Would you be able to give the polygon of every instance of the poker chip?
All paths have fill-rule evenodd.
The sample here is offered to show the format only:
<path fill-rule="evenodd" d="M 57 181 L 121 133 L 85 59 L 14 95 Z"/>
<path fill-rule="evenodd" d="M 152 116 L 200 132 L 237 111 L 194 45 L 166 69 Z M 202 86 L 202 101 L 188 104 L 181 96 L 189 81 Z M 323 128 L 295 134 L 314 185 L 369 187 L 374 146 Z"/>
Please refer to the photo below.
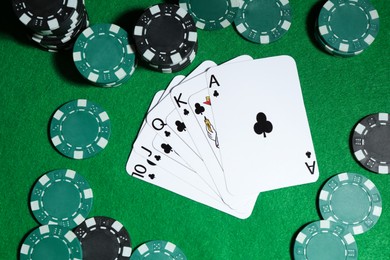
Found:
<path fill-rule="evenodd" d="M 34 30 L 43 31 L 52 31 L 60 28 L 61 24 L 68 22 L 73 13 L 77 10 L 77 1 L 70 0 L 48 1 L 50 0 L 40 1 L 13 0 L 13 6 L 14 10 L 18 17 L 21 22 L 30 28 Z"/>
<path fill-rule="evenodd" d="M 353 173 L 343 173 L 335 176 L 328 180 L 323 187 L 319 195 L 319 207 L 321 215 L 324 219 L 337 222 L 346 226 L 347 231 L 355 235 L 363 233 L 369 230 L 377 223 L 382 211 L 382 202 L 380 194 L 374 183 L 372 181 L 361 175 Z"/>
<path fill-rule="evenodd" d="M 46 260 L 50 259 L 63 260 L 82 260 L 82 250 L 80 242 L 72 231 L 64 227 L 56 225 L 44 225 L 35 229 L 26 237 L 21 246 L 19 254 L 19 260 Z"/>
<path fill-rule="evenodd" d="M 358 259 L 358 250 L 357 245 L 353 236 L 342 224 L 326 220 L 321 220 L 319 221 L 313 222 L 305 226 L 298 234 L 295 240 L 294 247 L 294 260 L 319 260 Z"/>
<path fill-rule="evenodd" d="M 350 0 L 342 1 L 328 0 L 323 6 L 319 14 L 317 23 L 319 36 L 326 46 L 334 50 L 339 56 L 355 54 L 360 54 L 372 44 L 376 37 L 379 31 L 379 15 L 377 11 L 373 6 L 370 1 L 358 0 Z"/>
<path fill-rule="evenodd" d="M 112 218 L 99 216 L 100 217 L 93 217 L 88 219 L 75 229 L 74 231 L 81 243 L 83 254 L 83 260 L 106 260 L 111 259 L 122 260 L 129 259 L 132 251 L 130 237 L 124 226 L 118 221 Z"/>
<path fill-rule="evenodd" d="M 178 6 L 171 4 L 158 4 L 146 9 L 137 22 L 133 33 L 136 49 L 139 54 L 147 65 L 161 72 L 177 71 L 186 68 L 192 61 L 191 57 L 197 47 L 197 30 L 194 21 L 189 13 L 184 9 Z"/>
<path fill-rule="evenodd" d="M 170 259 L 175 260 L 185 260 L 187 259 L 185 255 L 181 249 L 171 242 L 159 240 L 154 240 L 156 241 L 151 241 L 143 244 L 138 247 L 133 253 L 130 259 L 133 260 L 148 259 L 161 260 L 166 259 L 166 260 Z"/>
<path fill-rule="evenodd" d="M 55 148 L 63 155 L 75 159 L 84 159 L 94 156 L 105 148 L 108 143 L 111 131 L 111 127 L 110 120 L 106 111 L 99 105 L 85 99 L 79 99 L 77 100 L 71 101 L 63 105 L 57 110 L 55 112 L 51 120 L 50 127 L 50 139 Z"/>
<path fill-rule="evenodd" d="M 216 30 L 228 27 L 233 21 L 236 16 L 240 3 L 239 0 L 223 0 L 225 1 L 217 0 L 180 0 L 179 3 L 180 7 L 184 9 L 191 15 L 195 22 L 197 28 L 207 30 Z"/>
<path fill-rule="evenodd" d="M 169 66 L 160 66 L 149 64 L 149 66 L 157 71 L 164 73 L 174 73 L 182 70 L 192 63 L 196 56 L 198 49 L 198 45 L 196 44 L 195 48 L 190 55 L 190 56 L 181 62 L 175 65 Z"/>
<path fill-rule="evenodd" d="M 30 207 L 33 214 L 37 221 L 41 224 L 59 225 L 70 229 L 82 223 L 88 215 L 92 207 L 93 199 L 93 192 L 87 181 L 81 175 L 74 171 L 69 169 L 61 169 L 59 170 L 55 170 L 41 176 L 34 186 L 31 193 L 30 200 Z"/>
<path fill-rule="evenodd" d="M 130 79 L 136 67 L 136 57 L 133 44 L 129 40 L 127 32 L 120 27 L 114 24 L 96 24 L 84 30 L 78 37 L 73 48 L 73 59 L 76 66 L 81 75 L 90 82 L 98 86 L 107 87 L 116 86 L 125 82 Z"/>
<path fill-rule="evenodd" d="M 24 24 L 26 28 L 28 38 L 42 49 L 53 52 L 71 49 L 78 34 L 89 25 L 87 12 L 83 0 L 65 0 L 51 1 L 47 0 L 37 1 L 13 0 L 12 2 L 14 11 L 20 22 Z"/>
<path fill-rule="evenodd" d="M 334 56 L 346 58 L 349 57 L 353 57 L 363 52 L 362 50 L 360 51 L 348 53 L 344 53 L 337 50 L 333 48 L 326 44 L 319 34 L 319 32 L 316 27 L 315 33 L 314 31 L 314 36 L 317 42 L 320 46 L 323 49 L 328 53 Z"/>
<path fill-rule="evenodd" d="M 77 24 L 69 30 L 60 35 L 42 35 L 38 33 L 32 32 L 28 33 L 28 38 L 30 39 L 42 47 L 51 50 L 55 51 L 62 50 L 67 50 L 73 47 L 75 39 L 82 29 L 86 28 L 88 21 L 88 17 L 86 13 L 85 14 Z"/>
<path fill-rule="evenodd" d="M 99 84 L 95 83 L 96 87 L 97 86 L 108 88 L 112 88 L 120 86 L 128 81 L 132 76 L 134 72 L 137 67 L 137 60 L 136 62 L 132 68 L 129 74 L 128 74 L 122 79 L 118 81 L 106 84 Z"/>
<path fill-rule="evenodd" d="M 242 0 L 234 21 L 236 29 L 242 37 L 255 43 L 268 44 L 276 41 L 286 34 L 291 25 L 292 19 L 292 11 L 288 0 Z"/>
<path fill-rule="evenodd" d="M 390 172 L 389 168 L 390 164 L 390 128 L 389 113 L 375 113 L 377 114 L 372 114 L 365 117 L 358 122 L 353 131 L 351 140 L 351 144 L 354 156 L 364 168 L 370 171 L 381 174 L 387 174 Z"/>

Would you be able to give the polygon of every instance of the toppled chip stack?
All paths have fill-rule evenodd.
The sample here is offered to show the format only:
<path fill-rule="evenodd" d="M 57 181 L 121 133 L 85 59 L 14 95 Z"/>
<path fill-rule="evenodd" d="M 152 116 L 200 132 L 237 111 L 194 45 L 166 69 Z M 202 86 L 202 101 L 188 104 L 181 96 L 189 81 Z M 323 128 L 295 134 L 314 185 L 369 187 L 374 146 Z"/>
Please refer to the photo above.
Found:
<path fill-rule="evenodd" d="M 74 45 L 73 52 L 73 60 L 78 70 L 85 79 L 97 86 L 104 87 L 116 87 L 128 81 L 133 74 L 137 65 L 137 62 L 133 44 L 126 31 L 120 27 L 114 24 L 97 24 L 85 29 L 78 37 Z"/>
<path fill-rule="evenodd" d="M 361 53 L 371 45 L 375 39 L 379 31 L 379 14 L 370 1 L 360 0 L 347 0 L 343 1 L 329 0 L 322 7 L 315 25 L 315 37 L 319 45 L 326 51 L 334 56 L 345 57 L 352 57 Z"/>
<path fill-rule="evenodd" d="M 177 72 L 185 68 L 192 63 L 196 55 L 198 46 L 197 31 L 194 21 L 190 14 L 185 9 L 173 4 L 157 4 L 146 9 L 137 22 L 134 29 L 134 38 L 136 49 L 143 61 L 156 71 L 167 73 Z"/>
<path fill-rule="evenodd" d="M 13 9 L 19 20 L 26 26 L 28 38 L 36 43 L 45 50 L 55 52 L 63 50 L 68 50 L 72 48 L 74 43 L 74 40 L 83 29 L 89 26 L 89 20 L 84 1 L 82 0 L 57 0 L 53 1 L 49 0 L 37 0 L 33 1 L 23 0 L 13 0 Z"/>

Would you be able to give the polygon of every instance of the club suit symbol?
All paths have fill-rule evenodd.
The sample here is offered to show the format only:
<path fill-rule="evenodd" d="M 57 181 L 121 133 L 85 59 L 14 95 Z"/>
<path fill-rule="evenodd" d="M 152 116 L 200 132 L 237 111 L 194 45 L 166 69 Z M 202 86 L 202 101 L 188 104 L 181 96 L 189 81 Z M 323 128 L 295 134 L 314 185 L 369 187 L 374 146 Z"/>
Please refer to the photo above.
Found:
<path fill-rule="evenodd" d="M 268 119 L 267 118 L 265 114 L 261 112 L 257 114 L 256 118 L 256 122 L 254 125 L 254 130 L 256 134 L 260 135 L 262 134 L 265 139 L 266 137 L 266 133 L 271 133 L 273 129 L 273 126 L 271 122 L 266 120 Z"/>
<path fill-rule="evenodd" d="M 161 143 L 161 148 L 163 149 L 166 154 L 168 154 L 173 151 L 172 147 L 168 144 L 163 143 L 162 145 Z"/>
<path fill-rule="evenodd" d="M 195 113 L 199 115 L 199 114 L 203 114 L 204 111 L 205 113 L 205 108 L 198 103 L 196 103 L 195 106 Z"/>
<path fill-rule="evenodd" d="M 186 127 L 184 123 L 180 121 L 176 121 L 175 123 L 177 127 L 177 130 L 180 132 L 182 132 L 186 130 Z"/>

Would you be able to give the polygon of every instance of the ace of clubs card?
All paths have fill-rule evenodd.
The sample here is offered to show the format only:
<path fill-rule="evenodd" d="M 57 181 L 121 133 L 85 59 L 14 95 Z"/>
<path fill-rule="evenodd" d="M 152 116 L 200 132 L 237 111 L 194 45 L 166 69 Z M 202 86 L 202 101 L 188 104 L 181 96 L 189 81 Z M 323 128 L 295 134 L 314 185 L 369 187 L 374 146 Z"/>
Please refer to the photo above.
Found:
<path fill-rule="evenodd" d="M 273 57 L 234 64 L 209 69 L 206 76 L 209 87 L 209 93 L 215 125 L 218 132 L 220 153 L 228 190 L 234 195 L 255 194 L 264 191 L 308 183 L 316 181 L 319 175 L 314 149 L 300 85 L 297 68 L 294 59 L 288 56 Z"/>

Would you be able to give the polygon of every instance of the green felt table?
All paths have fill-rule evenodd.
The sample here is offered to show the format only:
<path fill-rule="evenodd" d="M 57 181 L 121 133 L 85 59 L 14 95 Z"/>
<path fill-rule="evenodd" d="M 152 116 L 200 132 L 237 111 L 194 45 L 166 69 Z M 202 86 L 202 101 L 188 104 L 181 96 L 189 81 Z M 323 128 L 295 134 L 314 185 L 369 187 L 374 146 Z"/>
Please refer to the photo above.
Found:
<path fill-rule="evenodd" d="M 360 259 L 390 259 L 390 176 L 371 173 L 360 166 L 354 159 L 350 151 L 349 140 L 351 131 L 356 122 L 368 114 L 379 112 L 390 112 L 390 5 L 389 1 L 371 0 L 379 12 L 381 26 L 379 34 L 373 45 L 361 55 L 351 58 L 339 58 L 328 55 L 316 45 L 313 35 L 314 21 L 323 1 L 309 0 L 292 0 L 293 20 L 290 30 L 281 40 L 268 45 L 260 45 L 249 42 L 240 37 L 233 26 L 212 32 L 198 30 L 199 52 L 192 65 L 179 73 L 165 74 L 154 72 L 142 66 L 138 67 L 131 80 L 118 88 L 104 89 L 90 85 L 81 78 L 74 66 L 70 52 L 55 54 L 40 50 L 26 40 L 23 28 L 14 15 L 9 0 L 0 8 L 0 70 L 1 74 L 0 147 L 1 166 L 0 185 L 0 226 L 1 232 L 0 259 L 17 259 L 21 241 L 26 234 L 38 226 L 29 210 L 29 194 L 32 186 L 39 176 L 53 169 L 69 168 L 77 171 L 90 181 L 94 194 L 94 204 L 90 216 L 109 216 L 122 222 L 131 234 L 133 248 L 146 241 L 158 239 L 171 241 L 181 247 L 189 259 L 290 259 L 295 233 L 306 224 L 320 219 L 316 204 L 319 189 L 326 180 L 337 173 L 346 172 L 359 173 L 371 179 L 377 186 L 381 193 L 383 201 L 383 213 L 376 226 L 368 232 L 355 237 L 358 245 Z M 126 172 L 125 165 L 133 143 L 152 98 L 157 91 L 164 89 L 175 75 L 187 74 L 204 60 L 213 60 L 218 64 L 243 54 L 258 58 L 280 55 L 291 55 L 296 61 L 320 171 L 319 180 L 314 183 L 261 193 L 250 218 L 241 220 L 129 176 Z M 84 160 L 75 160 L 64 157 L 53 148 L 48 136 L 48 126 L 52 113 L 63 103 L 80 98 L 89 99 L 103 106 L 111 118 L 112 134 L 107 148 L 95 157 Z M 143 9 L 162 1 L 138 0 L 91 1 L 87 0 L 86 5 L 92 23 L 115 23 L 130 31 Z M 283 158 L 276 158 L 275 163 L 283 163 Z"/>

